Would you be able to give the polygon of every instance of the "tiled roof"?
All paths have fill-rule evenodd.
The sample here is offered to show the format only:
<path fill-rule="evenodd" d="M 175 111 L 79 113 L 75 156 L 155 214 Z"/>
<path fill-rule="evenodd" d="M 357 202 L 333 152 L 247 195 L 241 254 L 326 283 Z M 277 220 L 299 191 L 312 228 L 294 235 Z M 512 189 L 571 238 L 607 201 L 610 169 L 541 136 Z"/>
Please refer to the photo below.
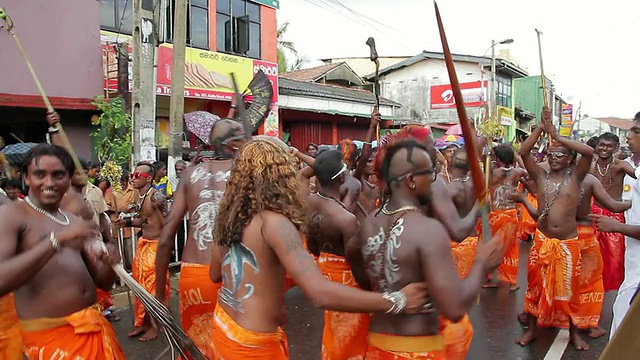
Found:
<path fill-rule="evenodd" d="M 625 119 L 614 117 L 608 117 L 606 118 L 601 118 L 597 119 L 611 126 L 612 127 L 618 128 L 624 130 L 630 130 L 633 122 L 632 119 Z"/>
<path fill-rule="evenodd" d="M 290 72 L 279 74 L 279 77 L 292 80 L 313 82 L 317 80 L 327 73 L 336 68 L 340 66 L 343 63 L 335 63 L 329 64 L 306 69 L 302 69 Z"/>
<path fill-rule="evenodd" d="M 284 95 L 296 95 L 316 97 L 350 101 L 371 104 L 375 104 L 375 96 L 372 92 L 365 90 L 311 82 L 294 80 L 283 77 L 279 77 L 279 94 Z M 380 98 L 380 105 L 400 107 L 400 103 L 381 97 Z"/>

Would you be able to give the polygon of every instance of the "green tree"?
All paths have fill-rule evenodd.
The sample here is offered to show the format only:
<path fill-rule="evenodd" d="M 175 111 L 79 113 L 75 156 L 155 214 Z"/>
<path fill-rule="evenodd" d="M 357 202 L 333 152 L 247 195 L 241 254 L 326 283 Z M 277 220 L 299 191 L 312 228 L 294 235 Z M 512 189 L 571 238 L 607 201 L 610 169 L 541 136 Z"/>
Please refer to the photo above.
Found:
<path fill-rule="evenodd" d="M 282 73 L 301 69 L 309 60 L 305 57 L 300 57 L 294 43 L 293 42 L 284 40 L 290 22 L 287 20 L 277 29 L 277 44 L 278 66 L 279 72 Z"/>
<path fill-rule="evenodd" d="M 130 115 L 125 112 L 123 99 L 119 97 L 109 99 L 99 95 L 92 103 L 102 112 L 94 126 L 91 136 L 95 143 L 95 151 L 100 162 L 112 161 L 124 168 L 129 168 L 132 150 L 132 123 Z"/>

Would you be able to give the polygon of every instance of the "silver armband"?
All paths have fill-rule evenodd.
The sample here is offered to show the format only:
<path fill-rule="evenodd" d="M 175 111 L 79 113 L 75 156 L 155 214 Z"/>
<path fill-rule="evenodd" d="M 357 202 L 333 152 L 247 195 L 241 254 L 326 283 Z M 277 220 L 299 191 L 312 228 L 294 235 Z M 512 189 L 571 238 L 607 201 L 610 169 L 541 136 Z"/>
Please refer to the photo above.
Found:
<path fill-rule="evenodd" d="M 61 246 L 55 235 L 55 233 L 56 232 L 52 231 L 49 236 L 49 240 L 51 243 L 51 244 L 55 251 L 59 251 Z"/>
<path fill-rule="evenodd" d="M 392 292 L 386 292 L 382 294 L 384 299 L 389 301 L 393 304 L 390 309 L 386 311 L 387 314 L 391 313 L 392 314 L 400 314 L 405 308 L 407 304 L 407 298 L 405 294 L 400 291 Z"/>

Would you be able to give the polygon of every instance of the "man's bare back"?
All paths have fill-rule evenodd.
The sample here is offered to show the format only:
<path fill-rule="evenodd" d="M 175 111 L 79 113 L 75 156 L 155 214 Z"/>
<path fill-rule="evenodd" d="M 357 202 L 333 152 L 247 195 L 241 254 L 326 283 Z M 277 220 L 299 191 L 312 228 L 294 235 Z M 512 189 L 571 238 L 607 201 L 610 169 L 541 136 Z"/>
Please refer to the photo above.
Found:
<path fill-rule="evenodd" d="M 514 209 L 516 205 L 513 201 L 509 200 L 509 195 L 516 191 L 519 181 L 527 174 L 525 170 L 518 168 L 512 167 L 510 168 L 496 168 L 492 170 L 492 174 L 490 187 L 491 195 L 491 204 L 492 210 L 505 210 Z"/>
<path fill-rule="evenodd" d="M 357 229 L 357 220 L 354 214 L 348 211 L 342 204 L 337 201 L 322 195 L 314 194 L 307 197 L 307 203 L 309 207 L 309 215 L 310 220 L 309 229 L 308 242 L 312 244 L 310 248 L 340 256 L 344 256 L 346 244 L 352 235 L 352 231 L 347 231 L 347 229 Z"/>
<path fill-rule="evenodd" d="M 434 241 L 446 243 L 448 250 L 448 257 L 453 267 L 453 260 L 450 249 L 448 235 L 440 223 L 435 220 L 426 218 L 417 210 L 407 212 L 395 221 L 396 216 L 370 215 L 361 223 L 359 242 L 364 264 L 376 264 L 377 268 L 366 267 L 366 271 L 372 290 L 378 292 L 389 292 L 398 290 L 411 283 L 428 281 L 424 275 L 425 262 L 430 258 L 423 252 L 425 243 Z M 406 336 L 433 335 L 438 333 L 438 313 L 414 315 L 373 314 L 371 318 L 370 331 L 380 333 Z M 423 223 L 430 230 L 428 242 L 424 233 L 418 234 L 411 228 L 418 223 Z M 383 253 L 388 254 L 384 258 L 384 265 L 375 260 Z M 389 244 L 386 251 L 381 250 L 382 243 L 388 240 Z M 379 271 L 383 266 L 386 271 Z"/>
<path fill-rule="evenodd" d="M 185 183 L 181 188 L 186 199 L 186 204 L 189 215 L 189 226 L 188 237 L 183 252 L 182 260 L 189 263 L 210 264 L 210 248 L 213 243 L 213 228 L 218 211 L 220 200 L 222 199 L 233 162 L 230 158 L 229 160 L 203 162 L 187 170 L 182 176 Z"/>

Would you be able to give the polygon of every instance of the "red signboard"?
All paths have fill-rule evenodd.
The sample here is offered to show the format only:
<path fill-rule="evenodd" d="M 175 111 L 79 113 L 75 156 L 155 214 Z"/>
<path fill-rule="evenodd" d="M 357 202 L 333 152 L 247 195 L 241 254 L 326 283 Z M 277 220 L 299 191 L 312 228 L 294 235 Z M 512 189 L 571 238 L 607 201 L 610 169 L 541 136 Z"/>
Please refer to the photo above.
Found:
<path fill-rule="evenodd" d="M 453 109 L 456 107 L 452 89 L 450 84 L 446 84 L 444 85 L 435 85 L 430 87 L 430 109 Z M 488 83 L 485 81 L 483 90 L 480 80 L 479 82 L 461 83 L 460 86 L 462 94 L 466 107 L 476 107 L 483 106 L 486 98 Z"/>

